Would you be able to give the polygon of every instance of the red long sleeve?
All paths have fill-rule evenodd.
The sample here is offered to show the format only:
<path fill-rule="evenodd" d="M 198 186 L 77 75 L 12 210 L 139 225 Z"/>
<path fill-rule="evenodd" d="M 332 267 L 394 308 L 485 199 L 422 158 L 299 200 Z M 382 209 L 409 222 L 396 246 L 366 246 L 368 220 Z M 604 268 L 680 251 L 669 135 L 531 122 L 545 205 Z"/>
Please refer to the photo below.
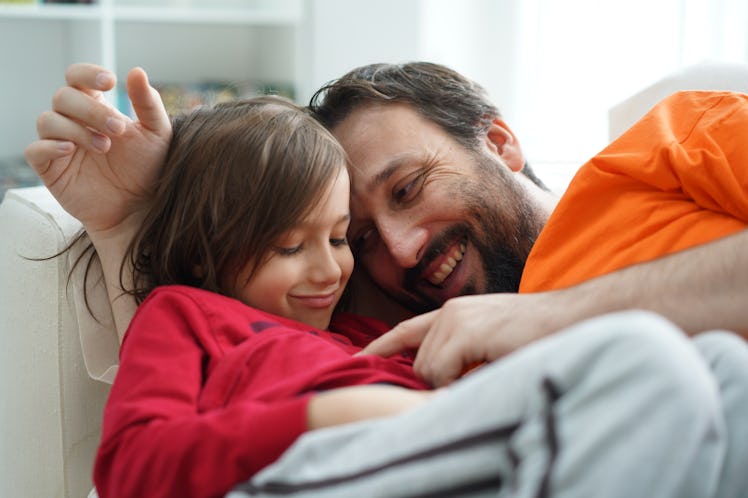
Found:
<path fill-rule="evenodd" d="M 222 496 L 230 488 L 278 458 L 306 428 L 306 404 L 314 391 L 352 385 L 386 382 L 417 388 L 426 387 L 415 378 L 408 360 L 350 356 L 359 349 L 344 335 L 323 331 L 254 310 L 233 299 L 187 287 L 165 287 L 154 291 L 139 309 L 121 347 L 120 366 L 105 410 L 102 439 L 93 477 L 100 497 Z"/>

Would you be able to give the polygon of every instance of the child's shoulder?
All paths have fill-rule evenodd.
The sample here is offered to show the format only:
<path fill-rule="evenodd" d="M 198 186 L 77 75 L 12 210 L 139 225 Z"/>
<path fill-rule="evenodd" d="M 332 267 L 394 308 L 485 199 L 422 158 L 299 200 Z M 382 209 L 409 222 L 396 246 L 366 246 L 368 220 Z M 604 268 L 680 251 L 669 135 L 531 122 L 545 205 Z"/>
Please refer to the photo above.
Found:
<path fill-rule="evenodd" d="M 215 292 L 183 285 L 163 285 L 155 288 L 138 308 L 128 330 L 128 335 L 132 334 L 133 330 L 152 329 L 155 323 L 164 328 L 186 330 L 203 344 L 217 342 L 221 348 L 229 348 L 246 339 L 253 329 L 253 324 L 267 324 L 278 320 L 235 299 Z"/>

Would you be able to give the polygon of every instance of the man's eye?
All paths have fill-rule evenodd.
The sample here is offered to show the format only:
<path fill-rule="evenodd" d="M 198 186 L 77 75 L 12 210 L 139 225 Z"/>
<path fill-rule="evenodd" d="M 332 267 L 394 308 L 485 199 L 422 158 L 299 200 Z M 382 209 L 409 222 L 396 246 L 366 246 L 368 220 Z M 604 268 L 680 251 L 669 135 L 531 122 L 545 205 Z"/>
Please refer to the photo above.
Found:
<path fill-rule="evenodd" d="M 347 246 L 348 242 L 347 238 L 343 237 L 345 238 L 336 238 L 330 239 L 330 244 L 335 247 Z"/>
<path fill-rule="evenodd" d="M 397 184 L 393 190 L 393 197 L 396 202 L 401 203 L 407 203 L 415 199 L 415 198 L 420 192 L 422 188 L 425 176 L 423 172 L 419 171 L 407 177 L 402 181 Z"/>

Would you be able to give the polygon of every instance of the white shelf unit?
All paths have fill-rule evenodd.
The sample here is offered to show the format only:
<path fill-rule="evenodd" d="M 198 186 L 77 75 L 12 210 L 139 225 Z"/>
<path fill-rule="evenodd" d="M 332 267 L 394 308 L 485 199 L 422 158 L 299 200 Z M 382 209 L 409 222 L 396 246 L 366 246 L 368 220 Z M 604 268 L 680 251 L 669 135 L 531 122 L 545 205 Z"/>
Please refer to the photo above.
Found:
<path fill-rule="evenodd" d="M 143 0 L 101 0 L 93 4 L 0 4 L 0 60 L 4 74 L 0 81 L 0 160 L 21 157 L 25 146 L 36 137 L 35 122 L 37 116 L 49 106 L 54 90 L 63 85 L 65 68 L 71 63 L 86 61 L 100 64 L 115 71 L 120 82 L 124 83 L 128 69 L 137 65 L 145 67 L 153 83 L 182 84 L 221 81 L 225 82 L 268 81 L 296 88 L 300 86 L 298 71 L 298 31 L 302 20 L 303 0 L 163 0 L 159 2 Z"/>

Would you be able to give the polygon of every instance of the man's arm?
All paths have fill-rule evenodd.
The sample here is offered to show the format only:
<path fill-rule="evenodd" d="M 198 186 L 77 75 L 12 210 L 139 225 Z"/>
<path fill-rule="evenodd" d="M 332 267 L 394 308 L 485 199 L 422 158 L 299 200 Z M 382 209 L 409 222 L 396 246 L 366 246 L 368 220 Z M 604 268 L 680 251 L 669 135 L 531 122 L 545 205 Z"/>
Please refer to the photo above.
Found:
<path fill-rule="evenodd" d="M 39 139 L 26 148 L 26 159 L 64 209 L 81 221 L 100 257 L 117 330 L 121 340 L 135 310 L 135 301 L 123 295 L 120 283 L 120 268 L 128 246 L 140 224 L 166 153 L 171 136 L 171 124 L 158 94 L 149 84 L 145 72 L 139 69 L 132 70 L 128 76 L 127 89 L 138 119 L 134 121 L 110 106 L 102 94 L 115 86 L 116 80 L 112 73 L 94 65 L 74 64 L 66 72 L 67 86 L 58 90 L 54 97 L 52 110 L 42 113 L 37 122 Z M 130 283 L 125 270 L 125 287 Z"/>
<path fill-rule="evenodd" d="M 403 322 L 371 344 L 363 353 L 387 356 L 409 348 L 419 348 L 414 367 L 419 375 L 437 387 L 455 380 L 469 365 L 484 361 L 493 361 L 531 342 L 585 319 L 610 312 L 633 308 L 653 311 L 665 316 L 691 335 L 707 330 L 718 329 L 730 330 L 748 338 L 748 239 L 748 229 L 735 235 L 649 262 L 635 265 L 563 290 L 533 294 L 494 294 L 458 297 L 449 301 L 440 309 Z"/>
<path fill-rule="evenodd" d="M 748 241 L 748 229 L 734 235 L 649 262 L 633 266 L 582 284 L 578 287 L 569 289 L 568 302 L 575 298 L 584 297 L 584 302 L 578 303 L 579 310 L 571 313 L 570 320 L 577 314 L 582 318 L 603 312 L 632 308 L 638 308 L 654 311 L 668 318 L 691 336 L 707 330 L 721 329 L 730 330 L 748 339 Z"/>

